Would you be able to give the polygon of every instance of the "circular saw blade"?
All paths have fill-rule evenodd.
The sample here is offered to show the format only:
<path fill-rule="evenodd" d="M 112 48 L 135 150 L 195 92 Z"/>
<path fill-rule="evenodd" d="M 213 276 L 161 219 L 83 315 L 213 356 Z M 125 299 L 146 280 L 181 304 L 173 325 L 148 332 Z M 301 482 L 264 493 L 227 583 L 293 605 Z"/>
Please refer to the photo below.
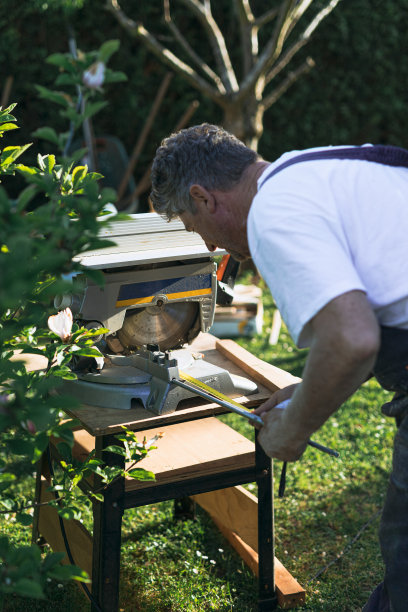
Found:
<path fill-rule="evenodd" d="M 153 305 L 140 309 L 129 311 L 126 316 L 122 328 L 116 333 L 123 346 L 129 349 L 134 349 L 149 344 L 157 344 L 161 351 L 176 349 L 193 340 L 200 330 L 199 319 L 199 306 L 197 302 L 188 302 L 174 302 L 161 305 Z"/>

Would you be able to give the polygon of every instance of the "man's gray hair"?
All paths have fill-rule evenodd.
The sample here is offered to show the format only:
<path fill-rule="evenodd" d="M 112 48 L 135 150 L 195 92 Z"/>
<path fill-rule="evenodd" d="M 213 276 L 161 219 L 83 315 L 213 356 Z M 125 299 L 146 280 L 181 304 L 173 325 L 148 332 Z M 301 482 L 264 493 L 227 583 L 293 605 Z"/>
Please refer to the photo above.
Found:
<path fill-rule="evenodd" d="M 259 159 L 257 153 L 247 147 L 234 136 L 218 126 L 206 123 L 189 128 L 184 129 L 164 139 L 157 151 L 153 162 L 151 176 L 152 182 L 151 198 L 155 211 L 171 220 L 185 211 L 196 213 L 193 200 L 190 194 L 190 187 L 194 184 L 198 184 L 209 190 L 214 189 L 222 191 L 227 191 L 238 183 L 247 167 Z"/>

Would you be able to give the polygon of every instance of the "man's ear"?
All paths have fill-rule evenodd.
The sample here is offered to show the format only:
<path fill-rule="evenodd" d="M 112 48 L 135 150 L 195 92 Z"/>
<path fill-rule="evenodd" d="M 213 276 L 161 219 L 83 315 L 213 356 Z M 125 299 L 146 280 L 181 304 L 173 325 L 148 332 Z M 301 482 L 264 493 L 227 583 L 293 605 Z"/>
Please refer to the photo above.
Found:
<path fill-rule="evenodd" d="M 211 193 L 204 187 L 198 184 L 193 184 L 190 188 L 190 194 L 195 201 L 198 206 L 201 204 L 207 208 L 210 213 L 214 212 L 216 203 L 215 199 Z"/>

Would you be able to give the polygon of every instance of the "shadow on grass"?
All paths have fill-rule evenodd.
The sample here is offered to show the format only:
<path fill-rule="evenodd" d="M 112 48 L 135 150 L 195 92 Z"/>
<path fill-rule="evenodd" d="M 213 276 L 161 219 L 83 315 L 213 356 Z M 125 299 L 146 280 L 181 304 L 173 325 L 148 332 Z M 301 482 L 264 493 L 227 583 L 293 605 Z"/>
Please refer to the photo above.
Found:
<path fill-rule="evenodd" d="M 177 520 L 169 517 L 159 522 L 155 521 L 126 535 L 123 539 L 125 564 L 123 570 L 121 600 L 125 611 L 133 601 L 132 610 L 148 612 L 215 610 L 220 612 L 233 610 L 239 612 L 251 612 L 257 610 L 257 579 L 246 567 L 238 555 L 233 551 L 205 512 L 197 507 L 197 520 Z M 137 545 L 136 549 L 131 550 L 132 545 Z"/>
<path fill-rule="evenodd" d="M 299 511 L 295 512 L 293 508 L 288 512 L 286 506 L 290 504 L 291 490 L 296 490 L 296 481 L 290 484 L 284 499 L 277 502 L 276 515 L 277 555 L 307 591 L 307 605 L 302 609 L 312 612 L 359 612 L 375 586 L 382 580 L 383 568 L 377 533 L 380 519 L 380 514 L 389 477 L 381 467 L 374 470 L 369 479 L 362 481 L 349 483 L 340 490 L 327 490 L 308 500 L 304 494 L 299 505 Z"/>

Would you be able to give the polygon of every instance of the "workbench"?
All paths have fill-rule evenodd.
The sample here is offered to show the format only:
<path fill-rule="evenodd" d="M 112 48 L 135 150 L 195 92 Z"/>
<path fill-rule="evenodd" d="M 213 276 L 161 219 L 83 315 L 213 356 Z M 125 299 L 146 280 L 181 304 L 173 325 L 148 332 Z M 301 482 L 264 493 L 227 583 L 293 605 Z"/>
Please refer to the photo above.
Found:
<path fill-rule="evenodd" d="M 260 612 L 273 610 L 278 605 L 290 607 L 304 603 L 304 590 L 274 557 L 273 488 L 272 463 L 255 439 L 253 443 L 217 419 L 226 410 L 214 404 L 209 404 L 197 397 L 183 402 L 174 413 L 156 416 L 138 405 L 126 411 L 86 406 L 66 411 L 68 416 L 79 420 L 81 427 L 74 432 L 73 456 L 81 460 L 94 448 L 98 458 L 102 458 L 106 464 L 123 466 L 123 457 L 103 450 L 109 445 L 118 443 L 114 435 L 122 432 L 122 426 L 139 433 L 138 439 L 151 438 L 161 431 L 164 437 L 156 443 L 157 447 L 138 466 L 155 472 L 156 481 L 142 481 L 119 478 L 103 491 L 103 502 L 95 501 L 93 507 L 93 539 L 81 524 L 73 520 L 63 520 L 75 563 L 87 571 L 92 579 L 92 611 L 115 612 L 119 606 L 121 527 L 123 512 L 131 508 L 189 496 L 209 512 L 218 527 L 259 577 L 258 608 Z M 279 378 L 275 388 L 294 382 L 294 377 L 255 358 L 233 342 L 234 362 L 226 356 L 228 351 L 220 351 L 216 338 L 208 334 L 200 334 L 191 346 L 192 350 L 203 353 L 205 359 L 236 374 L 247 376 L 252 366 L 257 372 L 258 393 L 236 399 L 248 408 L 258 406 L 270 396 L 270 390 L 258 382 L 263 376 Z M 55 508 L 41 505 L 34 515 L 33 540 L 41 534 L 54 550 L 66 550 Z M 50 484 L 50 476 L 44 456 L 37 474 L 36 499 L 46 501 L 52 497 L 47 488 Z M 256 481 L 258 487 L 258 500 L 239 485 Z M 102 485 L 98 476 L 86 485 L 98 491 Z M 244 351 L 246 373 L 237 363 L 243 363 L 235 357 L 240 351 Z M 51 443 L 51 455 L 58 461 L 57 448 Z M 278 570 L 281 584 L 276 589 L 275 580 Z"/>

